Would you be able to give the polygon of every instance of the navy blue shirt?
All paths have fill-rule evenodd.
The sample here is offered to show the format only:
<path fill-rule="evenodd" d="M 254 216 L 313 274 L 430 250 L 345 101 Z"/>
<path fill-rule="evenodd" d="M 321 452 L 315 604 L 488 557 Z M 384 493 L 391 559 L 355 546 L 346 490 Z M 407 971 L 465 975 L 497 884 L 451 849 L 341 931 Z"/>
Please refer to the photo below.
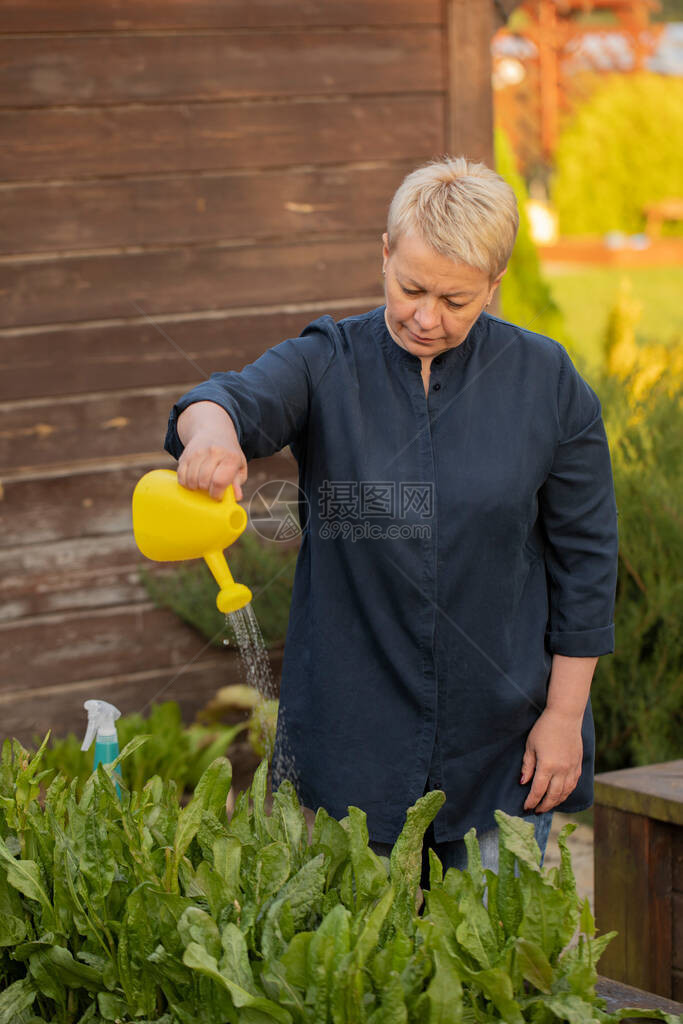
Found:
<path fill-rule="evenodd" d="M 338 322 L 325 315 L 308 326 L 301 337 L 278 344 L 240 372 L 217 373 L 182 397 L 171 412 L 165 448 L 177 458 L 183 450 L 174 422 L 191 402 L 211 399 L 230 414 L 247 459 L 268 456 L 289 445 L 299 465 L 299 483 L 308 504 L 296 570 L 284 658 L 273 784 L 291 776 L 303 803 L 343 818 L 350 804 L 366 810 L 371 840 L 392 843 L 403 825 L 406 809 L 429 788 L 442 788 L 448 797 L 433 826 L 437 843 L 461 838 L 472 825 L 481 831 L 494 827 L 494 808 L 521 815 L 530 786 L 518 785 L 526 736 L 545 706 L 552 654 L 593 657 L 612 652 L 617 553 L 617 520 L 609 453 L 598 399 L 557 342 L 482 313 L 463 343 L 434 358 L 426 397 L 418 359 L 391 339 L 382 308 Z M 558 810 L 574 812 L 592 803 L 594 738 L 590 703 L 583 721 L 583 770 L 578 786 Z"/>

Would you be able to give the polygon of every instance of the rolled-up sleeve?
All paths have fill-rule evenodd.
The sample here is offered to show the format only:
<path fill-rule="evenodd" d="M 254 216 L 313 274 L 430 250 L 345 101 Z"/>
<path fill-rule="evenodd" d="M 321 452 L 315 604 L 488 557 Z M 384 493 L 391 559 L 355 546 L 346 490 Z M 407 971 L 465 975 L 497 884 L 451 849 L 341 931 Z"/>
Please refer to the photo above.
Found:
<path fill-rule="evenodd" d="M 546 542 L 545 558 L 549 589 L 550 611 L 546 644 L 550 652 L 573 657 L 591 657 L 611 653 L 614 649 L 614 605 L 616 586 L 618 546 L 617 514 L 609 449 L 597 397 L 581 377 L 565 354 L 558 392 L 558 412 L 560 437 L 549 474 L 540 492 L 540 507 Z"/>
<path fill-rule="evenodd" d="M 164 448 L 177 459 L 184 447 L 178 435 L 177 420 L 184 409 L 194 402 L 211 401 L 222 407 L 232 419 L 242 448 L 248 460 L 274 454 L 295 441 L 305 431 L 313 392 L 332 360 L 334 353 L 334 332 L 330 331 L 325 317 L 311 325 L 300 338 L 285 341 L 269 350 L 239 372 L 214 373 L 208 380 L 191 389 L 176 402 L 170 414 Z"/>

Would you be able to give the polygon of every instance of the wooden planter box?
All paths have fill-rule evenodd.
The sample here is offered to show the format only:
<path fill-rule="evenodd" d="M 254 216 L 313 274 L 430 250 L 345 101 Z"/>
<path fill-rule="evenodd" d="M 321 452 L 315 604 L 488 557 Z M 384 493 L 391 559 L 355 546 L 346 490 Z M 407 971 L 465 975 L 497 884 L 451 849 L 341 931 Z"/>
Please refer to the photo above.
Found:
<path fill-rule="evenodd" d="M 596 777 L 594 826 L 595 896 L 596 919 L 602 932 L 617 930 L 619 934 L 610 944 L 600 962 L 600 970 L 610 978 L 668 998 L 683 1001 L 683 760 L 602 774 Z"/>
<path fill-rule="evenodd" d="M 683 1005 L 678 1003 L 615 981 L 601 976 L 598 980 L 596 987 L 597 994 L 605 1000 L 607 1012 L 615 1013 L 625 1007 L 653 1010 L 670 1015 L 683 1015 Z M 628 1024 L 638 1018 L 624 1018 L 621 1024 Z"/>

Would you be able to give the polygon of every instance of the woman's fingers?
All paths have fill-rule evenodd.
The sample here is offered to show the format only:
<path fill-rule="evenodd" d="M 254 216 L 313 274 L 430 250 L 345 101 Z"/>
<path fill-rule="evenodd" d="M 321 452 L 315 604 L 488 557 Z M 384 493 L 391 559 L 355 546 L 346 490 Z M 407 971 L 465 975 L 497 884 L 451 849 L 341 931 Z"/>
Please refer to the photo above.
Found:
<path fill-rule="evenodd" d="M 236 500 L 241 500 L 242 494 L 240 483 L 241 470 L 240 461 L 237 457 L 231 455 L 222 458 L 214 464 L 210 476 L 206 473 L 208 480 L 204 484 L 206 464 L 202 465 L 202 473 L 200 473 L 200 486 L 209 492 L 210 496 L 216 500 L 220 500 L 228 486 L 232 485 Z M 246 479 L 246 468 L 243 475 Z"/>
<path fill-rule="evenodd" d="M 556 776 L 552 776 L 550 780 L 543 800 L 535 806 L 535 813 L 541 813 L 550 810 L 564 800 L 568 791 L 564 781 L 561 777 Z"/>
<path fill-rule="evenodd" d="M 202 466 L 207 456 L 207 451 L 186 451 L 179 462 L 178 473 L 179 482 L 188 489 L 193 490 L 200 489 L 200 485 L 199 478 Z M 184 459 L 184 481 L 181 476 L 181 463 Z"/>
<path fill-rule="evenodd" d="M 191 442 L 186 448 L 179 459 L 177 471 L 178 481 L 183 487 L 192 490 L 206 490 L 214 500 L 220 500 L 228 486 L 233 485 L 236 499 L 241 500 L 243 496 L 242 485 L 247 478 L 248 472 L 246 460 L 242 452 L 238 452 L 215 445 L 195 445 Z"/>
<path fill-rule="evenodd" d="M 557 806 L 566 800 L 576 787 L 580 774 L 571 773 L 570 775 L 553 777 L 549 786 L 545 797 L 541 803 L 535 810 L 539 813 L 545 812 Z"/>
<path fill-rule="evenodd" d="M 246 463 L 240 468 L 233 482 L 236 501 L 243 501 L 243 494 L 242 485 L 246 482 L 248 475 L 248 471 Z"/>
<path fill-rule="evenodd" d="M 528 783 L 533 776 L 536 765 L 536 756 L 534 751 L 527 747 L 524 753 L 522 763 L 520 783 L 522 785 Z"/>
<path fill-rule="evenodd" d="M 548 790 L 553 775 L 538 764 L 533 779 L 532 786 L 524 805 L 524 810 L 534 810 L 543 798 Z"/>
<path fill-rule="evenodd" d="M 581 773 L 574 770 L 568 772 L 558 771 L 554 772 L 550 769 L 544 769 L 539 763 L 535 773 L 532 786 L 524 805 L 524 810 L 533 810 L 538 813 L 542 813 L 551 809 L 564 801 L 576 787 Z"/>
<path fill-rule="evenodd" d="M 218 497 L 217 491 L 223 492 L 227 486 L 231 484 L 239 466 L 239 457 L 235 454 L 230 453 L 226 454 L 224 450 L 209 448 L 204 455 L 197 476 L 197 484 L 199 489 L 209 491 L 212 497 Z"/>

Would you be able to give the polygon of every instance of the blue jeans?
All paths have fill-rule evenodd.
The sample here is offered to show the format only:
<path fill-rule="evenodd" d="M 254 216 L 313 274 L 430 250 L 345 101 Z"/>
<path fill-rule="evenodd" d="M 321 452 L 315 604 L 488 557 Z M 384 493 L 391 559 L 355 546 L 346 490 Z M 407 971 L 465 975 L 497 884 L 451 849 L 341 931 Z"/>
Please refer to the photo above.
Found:
<path fill-rule="evenodd" d="M 445 871 L 450 867 L 455 867 L 461 870 L 467 867 L 467 855 L 464 840 L 434 844 L 435 851 L 441 860 Z M 478 836 L 483 867 L 498 873 L 498 827 L 494 828 Z M 541 853 L 541 865 L 543 861 L 553 818 L 553 811 L 525 816 L 521 819 L 534 825 L 535 837 Z"/>
<path fill-rule="evenodd" d="M 426 832 L 423 847 L 421 888 L 429 889 L 429 868 L 428 849 L 432 848 L 440 859 L 445 875 L 446 869 L 454 867 L 462 871 L 467 865 L 467 854 L 464 839 L 437 843 L 434 838 L 433 827 L 431 824 Z M 498 873 L 498 827 L 494 828 L 478 836 L 483 867 Z M 535 837 L 541 853 L 541 865 L 544 857 L 553 818 L 553 811 L 525 816 L 522 819 L 534 825 Z M 392 848 L 390 844 L 369 841 L 369 846 L 377 855 L 389 857 Z"/>

